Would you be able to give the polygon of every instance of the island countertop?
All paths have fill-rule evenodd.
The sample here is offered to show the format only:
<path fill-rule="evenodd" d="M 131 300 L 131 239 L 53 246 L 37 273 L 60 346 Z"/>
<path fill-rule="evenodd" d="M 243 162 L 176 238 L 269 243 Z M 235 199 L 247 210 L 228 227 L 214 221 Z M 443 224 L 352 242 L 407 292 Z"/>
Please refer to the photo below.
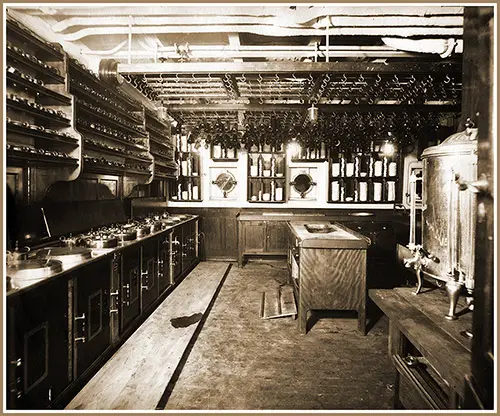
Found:
<path fill-rule="evenodd" d="M 289 221 L 288 225 L 291 231 L 298 240 L 298 246 L 304 248 L 349 248 L 366 249 L 370 243 L 370 239 L 336 222 L 318 221 Z M 319 229 L 321 232 L 314 232 L 314 229 Z"/>

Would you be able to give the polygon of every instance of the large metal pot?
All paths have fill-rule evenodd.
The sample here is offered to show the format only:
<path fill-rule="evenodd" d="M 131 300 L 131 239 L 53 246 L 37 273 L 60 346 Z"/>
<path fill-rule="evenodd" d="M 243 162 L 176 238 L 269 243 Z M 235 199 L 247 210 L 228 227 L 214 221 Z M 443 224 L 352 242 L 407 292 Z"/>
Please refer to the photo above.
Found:
<path fill-rule="evenodd" d="M 422 155 L 423 165 L 422 248 L 432 255 L 422 266 L 422 271 L 425 276 L 442 281 L 455 281 L 465 285 L 470 293 L 474 287 L 474 248 L 475 226 L 475 196 L 473 192 L 460 190 L 460 183 L 475 181 L 477 177 L 477 129 L 468 129 L 447 138 L 442 144 L 425 149 Z"/>

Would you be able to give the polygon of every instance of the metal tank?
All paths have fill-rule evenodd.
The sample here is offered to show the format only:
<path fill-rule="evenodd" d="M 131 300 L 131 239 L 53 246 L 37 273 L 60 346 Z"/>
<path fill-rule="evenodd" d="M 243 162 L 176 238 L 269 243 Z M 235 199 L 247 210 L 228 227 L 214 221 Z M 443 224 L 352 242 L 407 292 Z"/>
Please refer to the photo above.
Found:
<path fill-rule="evenodd" d="M 473 187 L 467 185 L 477 180 L 477 131 L 472 124 L 466 124 L 466 130 L 452 135 L 439 145 L 427 148 L 422 152 L 423 168 L 422 227 L 422 237 L 421 248 L 422 252 L 421 271 L 424 277 L 447 283 L 446 288 L 450 298 L 450 309 L 445 318 L 456 319 L 455 309 L 458 298 L 464 287 L 470 296 L 474 288 L 474 254 L 476 198 Z"/>

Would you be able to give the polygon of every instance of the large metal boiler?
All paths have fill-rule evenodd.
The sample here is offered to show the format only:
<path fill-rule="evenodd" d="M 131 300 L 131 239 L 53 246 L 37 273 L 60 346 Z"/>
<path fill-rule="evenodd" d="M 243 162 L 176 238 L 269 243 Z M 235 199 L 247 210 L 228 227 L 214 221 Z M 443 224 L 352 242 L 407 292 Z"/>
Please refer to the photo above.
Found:
<path fill-rule="evenodd" d="M 422 189 L 422 240 L 420 245 L 415 243 L 415 196 L 410 197 L 413 201 L 410 213 L 410 236 L 409 247 L 415 256 L 405 261 L 407 267 L 413 266 L 417 272 L 418 285 L 415 294 L 419 293 L 422 286 L 422 278 L 433 281 L 439 285 L 445 284 L 450 300 L 450 307 L 446 319 L 456 319 L 456 304 L 461 292 L 467 293 L 467 299 L 471 304 L 474 285 L 474 265 L 475 255 L 474 250 L 476 199 L 474 183 L 477 179 L 477 129 L 473 128 L 473 124 L 468 122 L 464 131 L 452 135 L 440 144 L 424 150 L 421 157 L 423 162 Z M 409 188 L 415 190 L 415 184 Z"/>

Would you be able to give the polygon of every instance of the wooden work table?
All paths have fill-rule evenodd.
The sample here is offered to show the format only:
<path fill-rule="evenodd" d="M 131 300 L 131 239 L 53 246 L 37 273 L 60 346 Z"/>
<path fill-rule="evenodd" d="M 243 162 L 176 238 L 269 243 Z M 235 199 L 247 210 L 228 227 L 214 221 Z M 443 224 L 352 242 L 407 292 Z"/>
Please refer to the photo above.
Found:
<path fill-rule="evenodd" d="M 389 353 L 393 361 L 396 372 L 394 407 L 410 409 L 461 409 L 464 396 L 464 376 L 470 373 L 471 340 L 465 336 L 465 331 L 470 331 L 472 327 L 472 314 L 462 298 L 457 308 L 460 312 L 458 320 L 448 321 L 444 317 L 449 306 L 448 298 L 445 292 L 439 289 L 426 289 L 418 295 L 413 294 L 414 288 L 401 287 L 393 289 L 369 289 L 369 296 L 389 319 Z"/>
<path fill-rule="evenodd" d="M 324 220 L 293 221 L 288 223 L 289 233 L 288 265 L 290 270 L 290 275 L 298 301 L 298 321 L 299 331 L 303 334 L 307 333 L 308 312 L 315 309 L 338 310 L 355 310 L 358 314 L 358 329 L 364 336 L 366 332 L 366 276 L 367 248 L 371 240 L 337 223 L 330 223 Z M 327 227 L 326 232 L 313 232 L 313 228 Z"/>

